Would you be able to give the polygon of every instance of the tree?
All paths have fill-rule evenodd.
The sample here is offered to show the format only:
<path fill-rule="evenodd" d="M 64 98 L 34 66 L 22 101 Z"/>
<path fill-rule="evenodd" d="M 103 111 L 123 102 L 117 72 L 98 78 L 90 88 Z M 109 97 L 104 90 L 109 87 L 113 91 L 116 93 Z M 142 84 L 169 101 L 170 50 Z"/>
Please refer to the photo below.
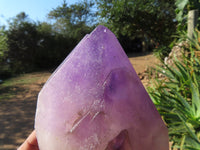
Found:
<path fill-rule="evenodd" d="M 93 13 L 92 13 L 91 9 L 94 5 L 94 3 L 90 1 L 85 0 L 82 2 L 70 5 L 67 4 L 65 0 L 64 0 L 62 5 L 57 7 L 57 8 L 52 10 L 48 15 L 50 19 L 54 19 L 56 21 L 54 25 L 54 26 L 57 31 L 57 32 L 61 33 L 66 36 L 68 36 L 79 41 L 85 34 L 91 31 L 95 14 Z"/>
<path fill-rule="evenodd" d="M 10 71 L 9 72 L 8 57 L 8 49 L 7 40 L 8 40 L 5 28 L 3 27 L 1 27 L 0 30 L 0 67 L 1 65 L 0 70 L 0 77 L 1 79 L 8 75 Z"/>
<path fill-rule="evenodd" d="M 99 15 L 101 16 L 103 23 L 107 26 L 119 37 L 123 36 L 128 39 L 134 40 L 136 37 L 141 39 L 145 42 L 153 42 L 154 45 L 168 45 L 172 40 L 171 34 L 175 32 L 176 28 L 176 22 L 174 21 L 175 17 L 175 8 L 174 1 L 168 0 L 167 1 L 161 0 L 105 0 L 96 0 L 99 11 Z"/>
<path fill-rule="evenodd" d="M 75 45 L 74 44 L 71 39 L 67 36 L 64 36 L 63 34 L 56 31 L 54 29 L 52 25 L 46 22 L 39 22 L 37 25 L 38 42 L 37 45 L 38 47 L 35 54 L 35 65 L 40 68 L 51 68 L 59 65 L 63 60 L 71 51 Z"/>
<path fill-rule="evenodd" d="M 9 52 L 8 50 L 8 57 L 10 61 L 10 65 L 12 72 L 21 72 L 25 70 L 28 71 L 32 70 L 32 69 L 34 65 L 34 55 L 37 48 L 37 35 L 36 24 L 31 22 L 28 17 L 24 12 L 23 12 L 19 14 L 9 22 L 9 29 L 7 32 L 7 34 L 8 40 L 7 40 Z"/>
<path fill-rule="evenodd" d="M 5 28 L 1 27 L 0 30 L 0 64 L 6 60 L 7 56 L 8 48 L 7 41 L 7 37 L 6 33 Z"/>

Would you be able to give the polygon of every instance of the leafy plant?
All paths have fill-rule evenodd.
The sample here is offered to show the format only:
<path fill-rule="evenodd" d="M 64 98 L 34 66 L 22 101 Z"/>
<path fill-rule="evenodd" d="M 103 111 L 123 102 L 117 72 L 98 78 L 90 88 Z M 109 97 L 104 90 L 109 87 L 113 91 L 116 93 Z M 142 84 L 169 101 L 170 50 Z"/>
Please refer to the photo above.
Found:
<path fill-rule="evenodd" d="M 176 9 L 176 18 L 178 21 L 182 21 L 182 19 L 183 19 L 186 12 L 190 10 L 198 9 L 200 7 L 200 3 L 199 0 L 176 0 L 175 4 L 177 8 Z M 186 10 L 187 8 L 187 11 Z"/>
<path fill-rule="evenodd" d="M 176 16 L 175 11 L 175 5 L 174 1 L 168 1 L 170 0 L 165 1 L 155 0 L 124 0 L 118 1 L 96 0 L 98 10 L 98 14 L 102 20 L 102 22 L 112 30 L 118 38 L 122 36 L 131 39 L 139 38 L 148 45 L 153 45 L 153 47 L 160 46 L 165 45 L 163 46 L 169 45 L 174 38 L 171 37 L 172 33 L 176 32 L 176 22 L 173 20 Z"/>
<path fill-rule="evenodd" d="M 164 58 L 169 55 L 169 54 L 171 50 L 172 46 L 174 46 L 174 42 L 173 42 L 168 46 L 161 46 L 155 49 L 154 49 L 153 53 L 154 51 L 154 55 L 162 61 L 164 61 Z"/>
<path fill-rule="evenodd" d="M 0 62 L 2 62 L 5 56 L 7 51 L 8 51 L 7 40 L 7 36 L 6 36 L 4 28 L 0 28 Z"/>
<path fill-rule="evenodd" d="M 189 48 L 190 51 L 183 54 L 182 58 L 177 58 L 175 57 L 172 65 L 167 65 L 163 63 L 163 66 L 159 66 L 156 70 L 157 72 L 162 74 L 165 77 L 161 79 L 156 79 L 153 87 L 148 88 L 149 94 L 161 115 L 162 115 L 165 122 L 168 127 L 169 131 L 170 140 L 173 141 L 173 147 L 174 147 L 186 150 L 195 150 L 200 149 L 200 61 L 199 57 L 195 55 L 196 52 L 192 44 Z"/>
<path fill-rule="evenodd" d="M 0 79 L 1 79 L 5 76 L 6 76 L 10 73 L 8 61 L 8 43 L 7 45 L 8 38 L 6 34 L 5 28 L 4 27 L 0 27 L 0 67 L 1 65 L 0 70 Z"/>
<path fill-rule="evenodd" d="M 176 20 L 178 24 L 177 25 L 177 31 L 184 31 L 182 30 L 186 31 L 187 29 L 188 13 L 191 10 L 196 10 L 197 8 L 197 11 L 200 7 L 200 1 L 198 0 L 177 0 L 175 1 L 176 11 L 175 9 L 176 16 Z"/>
<path fill-rule="evenodd" d="M 179 35 L 179 40 L 180 42 L 189 41 L 187 42 L 189 49 L 190 47 L 189 51 L 192 49 L 196 51 L 200 51 L 200 31 L 198 29 L 195 29 L 194 33 L 193 31 L 193 36 L 191 39 L 187 34 L 187 32 L 183 31 L 179 33 L 180 37 Z"/>

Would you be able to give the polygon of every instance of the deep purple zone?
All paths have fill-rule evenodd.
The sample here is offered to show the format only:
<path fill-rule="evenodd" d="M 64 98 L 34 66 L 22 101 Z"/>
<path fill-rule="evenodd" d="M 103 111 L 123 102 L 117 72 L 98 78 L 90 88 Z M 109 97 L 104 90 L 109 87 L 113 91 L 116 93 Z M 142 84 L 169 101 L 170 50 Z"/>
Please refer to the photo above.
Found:
<path fill-rule="evenodd" d="M 122 130 L 114 139 L 109 142 L 105 150 L 132 150 L 132 149 L 129 138 L 128 131 L 126 130 Z"/>
<path fill-rule="evenodd" d="M 129 92 L 132 90 L 133 90 L 132 85 L 134 79 L 132 75 L 131 76 L 132 72 L 128 71 L 128 69 L 124 68 L 116 68 L 118 69 L 111 70 L 111 71 L 108 75 L 105 81 L 104 80 L 105 85 L 104 90 L 104 100 L 110 101 L 110 102 L 114 100 L 115 101 L 122 99 L 126 100 L 130 94 Z"/>

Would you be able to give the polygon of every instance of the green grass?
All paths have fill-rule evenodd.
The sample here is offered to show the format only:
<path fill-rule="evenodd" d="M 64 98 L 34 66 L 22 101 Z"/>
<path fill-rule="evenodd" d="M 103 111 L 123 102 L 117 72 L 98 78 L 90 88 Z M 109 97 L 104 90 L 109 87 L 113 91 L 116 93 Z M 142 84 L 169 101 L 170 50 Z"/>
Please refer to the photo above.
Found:
<path fill-rule="evenodd" d="M 0 88 L 0 94 L 1 94 L 0 97 L 0 101 L 3 100 L 7 100 L 11 99 L 15 97 L 16 93 L 11 90 L 7 91 L 9 92 L 1 93 L 1 90 Z M 2 91 L 4 91 L 3 89 Z"/>
<path fill-rule="evenodd" d="M 21 75 L 17 77 L 11 78 L 4 81 L 0 86 L 6 87 L 7 86 L 12 86 L 19 85 L 30 84 L 38 80 L 40 78 L 38 77 L 30 77 L 28 73 L 27 75 Z"/>
<path fill-rule="evenodd" d="M 0 83 L 0 101 L 3 100 L 8 100 L 13 98 L 22 93 L 27 92 L 28 89 L 23 86 L 27 85 L 32 84 L 36 82 L 40 77 L 39 76 L 35 76 L 32 74 L 24 74 L 26 75 L 21 75 L 17 77 L 10 78 L 6 80 L 5 79 L 1 85 Z"/>

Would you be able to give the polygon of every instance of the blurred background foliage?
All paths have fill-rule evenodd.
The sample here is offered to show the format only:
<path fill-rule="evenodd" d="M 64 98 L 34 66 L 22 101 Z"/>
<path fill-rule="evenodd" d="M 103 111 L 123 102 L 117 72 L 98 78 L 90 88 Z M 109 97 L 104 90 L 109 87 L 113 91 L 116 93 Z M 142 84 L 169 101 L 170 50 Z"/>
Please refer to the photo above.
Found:
<path fill-rule="evenodd" d="M 44 69 L 53 68 L 59 64 L 70 52 L 83 37 L 86 34 L 91 32 L 98 24 L 102 24 L 106 26 L 114 32 L 127 53 L 154 51 L 157 56 L 161 58 L 165 57 L 169 53 L 177 38 L 173 36 L 180 31 L 185 31 L 187 26 L 187 13 L 189 9 L 200 7 L 198 1 L 180 0 L 104 0 L 84 0 L 74 4 L 69 5 L 63 0 L 63 3 L 51 10 L 48 15 L 49 22 L 42 22 L 34 21 L 24 12 L 19 13 L 8 21 L 9 27 L 1 26 L 0 29 L 0 78 L 4 78 L 15 74 L 34 71 L 40 69 Z"/>
<path fill-rule="evenodd" d="M 108 26 L 117 36 L 123 47 L 128 51 L 132 51 L 131 47 L 134 47 L 134 40 L 139 38 L 142 43 L 143 41 L 143 46 L 144 50 L 152 50 L 152 48 L 161 46 L 162 45 L 168 45 L 173 39 L 171 35 L 175 34 L 177 22 L 175 19 L 176 15 L 175 10 L 175 2 L 172 0 L 162 1 L 164 0 L 123 0 L 119 1 L 105 0 L 97 0 L 97 5 L 100 11 L 98 13 L 102 19 L 102 22 Z M 131 41 L 132 44 L 127 44 L 127 38 Z"/>
<path fill-rule="evenodd" d="M 99 24 L 103 24 L 113 31 L 119 40 L 126 53 L 141 52 L 154 51 L 155 55 L 163 59 L 169 53 L 178 39 L 173 35 L 179 35 L 179 32 L 186 31 L 187 25 L 187 14 L 190 9 L 198 9 L 200 5 L 198 0 L 127 0 L 84 0 L 74 4 L 69 5 L 63 0 L 63 3 L 59 5 L 50 11 L 47 17 L 50 21 L 44 22 L 34 21 L 24 12 L 19 13 L 8 21 L 9 27 L 1 26 L 0 29 L 0 79 L 16 74 L 43 69 L 53 68 L 59 64 L 70 52 L 83 37 L 85 34 L 89 33 Z"/>
<path fill-rule="evenodd" d="M 91 10 L 94 3 L 87 1 L 85 1 L 71 5 L 68 5 L 65 1 L 59 6 L 49 12 L 48 17 L 51 20 L 48 22 L 40 22 L 32 20 L 25 12 L 21 12 L 14 17 L 8 21 L 9 26 L 7 27 L 4 26 L 0 27 L 0 80 L 17 74 L 23 73 L 30 72 L 43 69 L 50 69 L 54 68 L 60 64 L 63 60 L 71 51 L 76 45 L 85 35 L 85 34 L 90 33 L 95 26 L 96 25 L 93 20 L 96 16 Z"/>
<path fill-rule="evenodd" d="M 70 52 L 83 37 L 86 34 L 91 32 L 98 24 L 102 24 L 106 26 L 114 32 L 118 38 L 124 49 L 127 53 L 138 52 L 151 51 L 155 48 L 168 47 L 175 38 L 171 36 L 176 33 L 178 21 L 176 19 L 176 8 L 175 1 L 151 0 L 96 0 L 84 0 L 74 4 L 68 5 L 65 0 L 63 2 L 63 3 L 51 10 L 48 15 L 49 22 L 40 22 L 32 20 L 24 11 L 20 13 L 8 21 L 9 25 L 8 27 L 2 26 L 0 32 L 0 77 L 1 79 L 15 74 L 34 71 L 40 69 L 44 69 L 53 68 L 59 64 Z M 162 49 L 160 53 L 166 50 Z"/>

